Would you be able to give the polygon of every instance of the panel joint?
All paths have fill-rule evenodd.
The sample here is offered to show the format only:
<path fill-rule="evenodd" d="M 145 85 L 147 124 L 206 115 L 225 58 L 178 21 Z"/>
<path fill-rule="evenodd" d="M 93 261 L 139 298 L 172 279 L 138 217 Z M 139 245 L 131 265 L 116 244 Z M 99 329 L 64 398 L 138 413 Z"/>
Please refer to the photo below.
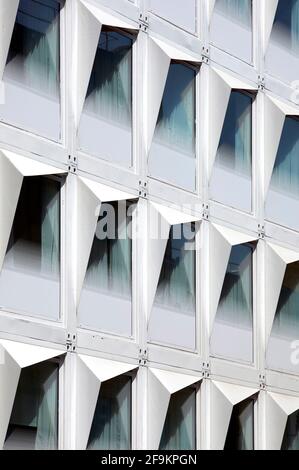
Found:
<path fill-rule="evenodd" d="M 206 221 L 209 221 L 210 219 L 210 209 L 209 204 L 206 203 L 202 205 L 202 219 Z"/>
<path fill-rule="evenodd" d="M 139 197 L 144 198 L 142 199 L 147 199 L 148 197 L 148 181 L 146 180 L 139 180 Z"/>
<path fill-rule="evenodd" d="M 76 334 L 71 333 L 67 333 L 66 342 L 66 349 L 68 352 L 72 352 L 72 353 L 76 352 L 76 345 L 77 341 Z"/>
<path fill-rule="evenodd" d="M 139 17 L 139 30 L 140 30 L 146 33 L 148 32 L 149 24 L 149 18 L 147 13 L 144 13 L 140 12 Z"/>
<path fill-rule="evenodd" d="M 210 362 L 208 361 L 202 363 L 202 372 L 203 378 L 208 379 L 212 378 L 211 377 L 211 373 Z"/>
<path fill-rule="evenodd" d="M 139 351 L 138 358 L 139 366 L 146 366 L 148 362 L 148 353 L 147 349 L 144 349 L 140 348 Z"/>
<path fill-rule="evenodd" d="M 202 46 L 201 57 L 202 55 L 202 62 L 209 66 L 210 63 L 210 51 L 209 46 Z"/>
<path fill-rule="evenodd" d="M 259 377 L 259 386 L 260 390 L 265 390 L 263 391 L 267 390 L 266 375 L 265 371 L 261 371 L 263 372 L 260 372 Z"/>
<path fill-rule="evenodd" d="M 76 174 L 78 169 L 78 160 L 76 156 L 70 155 L 68 157 L 68 169 L 69 173 Z"/>

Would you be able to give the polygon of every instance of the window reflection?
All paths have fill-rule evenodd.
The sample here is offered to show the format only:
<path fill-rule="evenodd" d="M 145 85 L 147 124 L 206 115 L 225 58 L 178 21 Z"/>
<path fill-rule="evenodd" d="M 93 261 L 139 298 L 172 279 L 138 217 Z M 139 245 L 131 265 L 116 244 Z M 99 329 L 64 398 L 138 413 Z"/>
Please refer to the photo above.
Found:
<path fill-rule="evenodd" d="M 239 245 L 232 248 L 221 294 L 211 339 L 211 347 L 212 353 L 218 355 L 240 360 L 251 362 L 253 358 L 253 297 L 252 286 L 253 282 L 252 271 L 252 263 L 253 247 L 249 245 Z"/>
<path fill-rule="evenodd" d="M 121 376 L 103 383 L 101 386 L 91 430 L 87 447 L 90 450 L 127 450 L 131 449 L 131 389 L 132 381 L 130 377 Z"/>
<path fill-rule="evenodd" d="M 187 388 L 176 393 L 171 396 L 163 431 L 159 448 L 161 450 L 196 450 L 196 390 L 191 388 Z"/>
<path fill-rule="evenodd" d="M 29 130 L 54 140 L 58 140 L 60 136 L 60 16 L 61 2 L 54 0 L 20 0 L 3 79 L 5 86 L 5 102 L 0 108 L 0 118 L 12 124 Z"/>
<path fill-rule="evenodd" d="M 225 445 L 224 450 L 254 450 L 254 399 L 249 399 L 237 405 L 235 405 L 233 409 L 229 427 Z"/>
<path fill-rule="evenodd" d="M 171 229 L 158 284 L 156 295 L 150 319 L 149 328 L 149 335 L 152 340 L 168 344 L 180 346 L 188 348 L 195 348 L 195 224 L 175 225 Z M 172 325 L 171 329 L 168 325 Z"/>
<path fill-rule="evenodd" d="M 211 198 L 233 207 L 250 212 L 252 201 L 252 126 L 252 103 L 253 99 L 251 95 L 242 92 L 232 91 L 231 94 L 220 139 L 210 184 Z"/>
<path fill-rule="evenodd" d="M 100 37 L 89 84 L 79 128 L 79 144 L 82 149 L 96 156 L 110 161 L 117 162 L 127 167 L 131 167 L 132 157 L 132 48 L 133 42 L 132 38 L 119 32 L 103 28 Z"/>
<path fill-rule="evenodd" d="M 57 320 L 60 312 L 60 196 L 61 182 L 55 178 L 51 179 L 46 177 L 26 177 L 23 182 L 8 246 L 2 270 L 0 276 L 0 303 L 3 309 Z"/>
<path fill-rule="evenodd" d="M 194 190 L 196 181 L 195 138 L 195 81 L 196 71 L 188 66 L 178 63 L 172 62 L 170 66 L 159 113 L 149 158 L 149 170 L 151 175 L 169 182 L 189 190 Z"/>

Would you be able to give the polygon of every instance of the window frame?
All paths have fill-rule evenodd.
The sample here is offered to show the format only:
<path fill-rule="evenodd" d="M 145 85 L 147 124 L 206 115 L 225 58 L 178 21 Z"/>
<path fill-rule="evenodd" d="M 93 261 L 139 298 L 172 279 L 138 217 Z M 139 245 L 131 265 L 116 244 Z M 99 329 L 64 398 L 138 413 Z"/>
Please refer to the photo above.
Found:
<path fill-rule="evenodd" d="M 180 64 L 194 71 L 194 118 L 194 154 L 195 166 L 194 170 L 195 186 L 193 190 L 184 188 L 181 186 L 170 181 L 165 178 L 152 175 L 149 169 L 150 163 L 151 148 L 154 140 L 158 119 L 157 120 L 153 137 L 149 150 L 147 160 L 147 172 L 148 178 L 158 183 L 169 186 L 171 188 L 177 190 L 182 191 L 186 194 L 197 195 L 201 187 L 201 167 L 199 147 L 201 136 L 200 121 L 199 116 L 201 95 L 200 93 L 202 88 L 201 83 L 201 64 L 193 64 L 193 63 L 181 60 L 171 59 L 167 77 L 168 78 L 169 71 L 172 64 Z M 159 109 L 160 110 L 164 96 L 167 79 L 166 80 L 162 98 Z"/>
<path fill-rule="evenodd" d="M 199 328 L 200 328 L 202 321 L 200 317 L 199 311 L 201 303 L 200 302 L 200 278 L 201 266 L 199 257 L 201 254 L 200 245 L 201 247 L 200 238 L 201 234 L 200 227 L 201 222 L 196 221 L 191 223 L 195 226 L 194 235 L 194 280 L 195 296 L 194 294 L 195 308 L 194 314 L 195 326 L 194 336 L 195 348 L 189 348 L 171 344 L 157 340 L 150 339 L 148 335 L 149 324 L 150 322 L 152 311 L 149 313 L 147 324 L 147 343 L 152 346 L 157 346 L 169 351 L 174 352 L 184 352 L 196 354 L 200 349 L 201 345 Z M 165 253 L 161 267 L 160 274 L 164 263 Z M 153 306 L 152 310 L 153 310 L 155 303 L 155 299 L 154 300 Z M 157 289 L 156 290 L 155 297 L 156 299 Z M 180 225 L 185 225 L 183 224 L 177 224 Z M 169 242 L 169 236 L 168 239 Z"/>
<path fill-rule="evenodd" d="M 64 306 L 66 301 L 67 292 L 66 291 L 66 271 L 65 267 L 66 263 L 66 247 L 65 243 L 66 231 L 65 220 L 66 222 L 66 216 L 65 212 L 66 208 L 66 189 L 67 179 L 65 175 L 37 175 L 38 178 L 45 178 L 60 182 L 60 221 L 59 219 L 60 227 L 60 266 L 60 272 L 59 279 L 60 283 L 59 292 L 59 310 L 57 319 L 52 319 L 36 315 L 30 312 L 21 311 L 8 307 L 0 307 L 0 315 L 5 314 L 14 318 L 23 319 L 27 319 L 34 323 L 39 323 L 51 326 L 55 324 L 59 324 L 63 325 L 65 322 L 65 310 Z M 33 176 L 26 176 L 29 180 Z M 12 231 L 13 224 L 11 228 Z M 20 198 L 19 196 L 18 203 Z"/>
<path fill-rule="evenodd" d="M 131 155 L 129 167 L 122 165 L 118 162 L 112 160 L 106 159 L 98 154 L 89 151 L 83 148 L 80 144 L 79 134 L 81 118 L 83 114 L 86 98 L 85 96 L 81 115 L 79 121 L 78 127 L 75 133 L 76 147 L 77 151 L 83 155 L 96 160 L 103 164 L 116 167 L 124 171 L 135 172 L 138 161 L 137 157 L 138 153 L 137 138 L 138 134 L 137 125 L 137 112 L 138 108 L 137 85 L 136 86 L 137 81 L 135 78 L 137 75 L 137 63 L 138 31 L 132 32 L 123 28 L 118 28 L 104 24 L 100 32 L 114 32 L 124 36 L 132 41 L 131 54 L 131 99 Z M 94 61 L 89 79 L 88 87 L 94 66 Z M 97 43 L 97 52 L 100 36 Z M 85 94 L 87 95 L 88 88 Z"/>
<path fill-rule="evenodd" d="M 258 251 L 258 242 L 246 242 L 248 243 L 241 244 L 241 246 L 245 245 L 250 247 L 252 251 L 252 258 L 251 262 L 252 266 L 252 278 L 251 282 L 252 294 L 252 359 L 250 362 L 230 357 L 226 357 L 225 355 L 213 353 L 210 347 L 210 357 L 215 360 L 229 361 L 228 362 L 235 366 L 238 364 L 243 366 L 252 367 L 256 365 L 258 356 L 257 345 L 257 330 L 256 326 L 257 318 L 257 285 Z M 221 296 L 220 296 L 217 308 L 217 312 L 212 327 L 210 340 L 211 340 L 212 334 L 218 311 Z M 227 273 L 227 267 L 226 269 L 225 278 Z M 223 283 L 221 291 L 222 291 L 224 283 Z"/>

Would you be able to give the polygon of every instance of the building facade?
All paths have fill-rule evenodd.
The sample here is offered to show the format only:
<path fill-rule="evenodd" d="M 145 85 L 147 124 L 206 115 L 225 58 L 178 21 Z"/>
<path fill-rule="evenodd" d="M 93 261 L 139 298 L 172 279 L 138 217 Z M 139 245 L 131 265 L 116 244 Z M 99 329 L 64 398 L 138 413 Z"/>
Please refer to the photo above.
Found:
<path fill-rule="evenodd" d="M 208 449 L 299 449 L 299 0 L 0 0 L 0 446 L 6 449 L 157 449 L 177 450 Z"/>

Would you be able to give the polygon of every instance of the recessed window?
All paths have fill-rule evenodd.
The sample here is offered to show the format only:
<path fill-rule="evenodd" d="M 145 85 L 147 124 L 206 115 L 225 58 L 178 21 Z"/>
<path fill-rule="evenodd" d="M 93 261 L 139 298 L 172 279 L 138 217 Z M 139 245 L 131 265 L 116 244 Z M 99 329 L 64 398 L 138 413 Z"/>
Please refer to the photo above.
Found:
<path fill-rule="evenodd" d="M 299 216 L 297 216 L 299 209 L 299 119 L 290 117 L 286 117 L 273 171 L 269 190 L 266 202 L 266 214 L 268 218 L 278 223 L 297 229 L 299 229 Z M 287 206 L 288 210 L 284 210 Z"/>
<path fill-rule="evenodd" d="M 196 187 L 196 178 L 195 123 L 195 84 L 196 70 L 181 63 L 172 62 L 170 66 L 152 144 L 149 157 L 149 173 L 152 176 L 188 190 L 194 191 Z"/>
<path fill-rule="evenodd" d="M 292 367 L 290 349 L 292 341 L 297 340 L 299 333 L 299 264 L 298 262 L 292 263 L 287 266 L 280 294 L 270 338 L 267 351 L 267 361 L 269 366 L 276 368 L 280 368 L 288 370 L 292 369 Z"/>
<path fill-rule="evenodd" d="M 183 4 L 180 0 L 163 0 L 163 3 L 159 0 L 150 0 L 150 10 L 154 12 L 155 14 L 184 29 L 191 32 L 195 32 L 196 28 L 196 0 L 184 0 Z"/>
<path fill-rule="evenodd" d="M 237 91 L 232 91 L 230 97 L 214 166 L 210 186 L 211 198 L 224 204 L 249 212 L 251 211 L 252 203 L 252 107 L 253 97 L 249 94 Z"/>
<path fill-rule="evenodd" d="M 289 416 L 287 422 L 282 445 L 281 450 L 299 450 L 299 411 L 296 411 L 296 412 Z"/>
<path fill-rule="evenodd" d="M 190 387 L 176 393 L 171 396 L 160 444 L 159 450 L 196 450 L 196 390 Z"/>
<path fill-rule="evenodd" d="M 11 124 L 56 141 L 60 139 L 60 13 L 62 2 L 54 0 L 20 0 L 19 6 L 3 78 L 5 89 L 5 102 L 0 107 L 0 119 Z"/>
<path fill-rule="evenodd" d="M 132 241 L 130 233 L 132 219 L 131 212 L 133 207 L 124 202 L 102 204 L 96 233 L 94 239 L 79 305 L 79 322 L 81 326 L 127 336 L 131 336 L 132 284 Z"/>
<path fill-rule="evenodd" d="M 210 31 L 211 39 L 212 44 L 221 49 L 249 63 L 252 63 L 252 44 L 253 40 L 252 29 L 252 0 L 216 0 L 214 10 L 212 15 Z"/>
<path fill-rule="evenodd" d="M 102 28 L 94 63 L 79 127 L 79 148 L 99 158 L 128 167 L 132 167 L 132 52 L 133 38 L 119 31 Z"/>
<path fill-rule="evenodd" d="M 150 319 L 149 328 L 149 336 L 152 341 L 157 341 L 166 344 L 193 349 L 195 348 L 195 268 L 196 264 L 195 251 L 195 224 L 185 224 L 183 225 L 175 225 L 171 229 L 158 284 L 156 295 Z"/>
<path fill-rule="evenodd" d="M 239 245 L 232 248 L 219 303 L 214 326 L 211 338 L 211 350 L 213 354 L 247 362 L 251 362 L 253 358 L 253 269 L 253 247 L 250 245 Z"/>
<path fill-rule="evenodd" d="M 60 313 L 60 204 L 61 180 L 56 178 L 40 177 L 25 177 L 23 182 L 18 204 L 3 266 L 0 276 L 0 305 L 4 310 L 57 320 Z"/>
<path fill-rule="evenodd" d="M 299 55 L 299 0 L 279 0 L 277 7 L 269 44 L 266 54 L 266 67 L 268 72 L 288 82 L 298 79 Z"/>
<path fill-rule="evenodd" d="M 97 403 L 91 430 L 87 447 L 90 450 L 127 450 L 131 449 L 131 426 L 132 400 L 131 396 L 132 378 L 125 376 L 121 376 L 103 383 L 102 383 Z"/>
<path fill-rule="evenodd" d="M 249 399 L 238 404 L 234 406 L 227 435 L 226 441 L 224 449 L 227 450 L 254 450 L 254 399 Z"/>
<path fill-rule="evenodd" d="M 54 363 L 49 362 L 36 365 L 23 369 L 21 373 L 5 442 L 4 450 L 50 450 L 57 449 L 58 445 L 58 365 Z"/>

